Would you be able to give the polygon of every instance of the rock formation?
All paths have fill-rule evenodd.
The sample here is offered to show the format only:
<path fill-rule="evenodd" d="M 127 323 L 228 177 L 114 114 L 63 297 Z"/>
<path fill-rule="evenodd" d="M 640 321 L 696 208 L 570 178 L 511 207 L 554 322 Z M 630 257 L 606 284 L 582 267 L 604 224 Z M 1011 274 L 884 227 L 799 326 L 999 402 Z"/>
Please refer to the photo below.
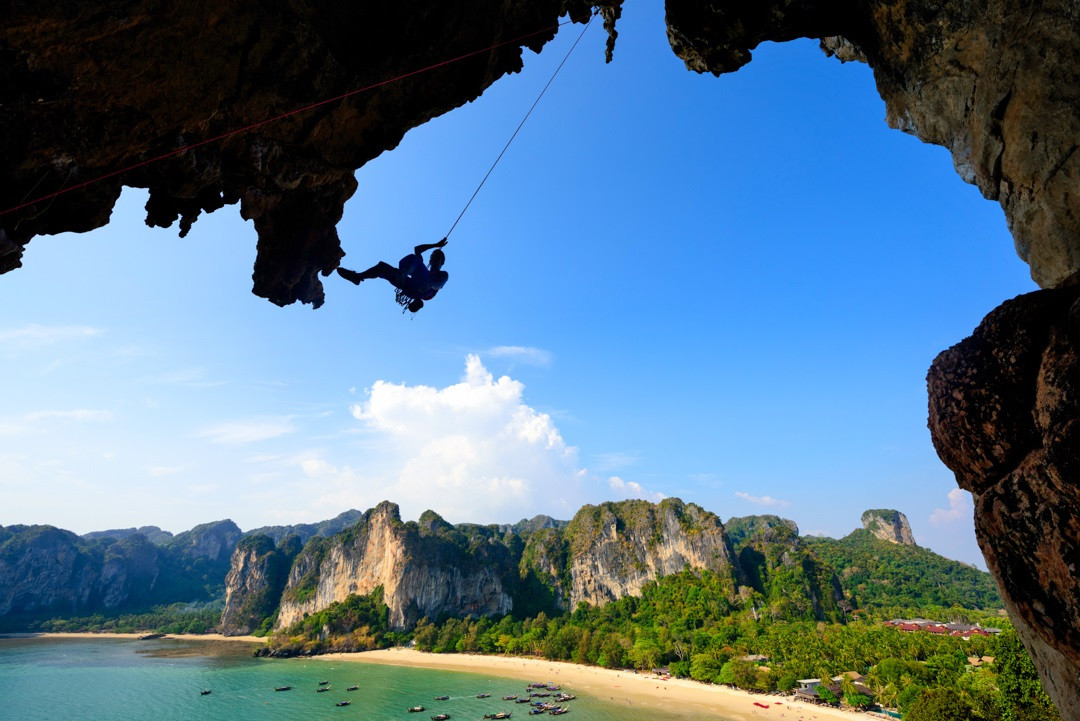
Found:
<path fill-rule="evenodd" d="M 246 536 L 238 542 L 231 556 L 230 569 L 225 581 L 225 603 L 220 622 L 220 632 L 225 636 L 246 635 L 260 628 L 265 619 L 271 616 L 279 604 L 291 564 L 301 548 L 300 538 L 296 535 L 284 538 L 281 547 L 275 547 L 273 539 L 269 535 L 255 534 Z"/>
<path fill-rule="evenodd" d="M 1015 298 L 989 314 L 970 337 L 939 355 L 929 372 L 930 428 L 938 455 L 955 474 L 959 485 L 974 494 L 976 536 L 990 569 L 998 583 L 1012 619 L 1037 664 L 1044 684 L 1065 720 L 1080 719 L 1080 585 L 1077 581 L 1080 555 L 1080 289 L 1035 292 Z"/>
<path fill-rule="evenodd" d="M 578 0 L 430 2 L 346 3 L 310 0 L 288 3 L 245 0 L 216 5 L 190 4 L 165 8 L 154 2 L 105 0 L 90 5 L 17 2 L 7 8 L 0 29 L 0 214 L 0 274 L 20 266 L 24 245 L 36 235 L 89 230 L 106 224 L 122 186 L 149 188 L 146 224 L 167 228 L 178 221 L 182 238 L 200 214 L 239 202 L 243 218 L 253 221 L 259 237 L 253 277 L 255 293 L 281 305 L 298 301 L 320 306 L 324 293 L 318 276 L 334 271 L 343 255 L 336 231 L 344 203 L 357 188 L 352 171 L 399 143 L 406 131 L 477 97 L 495 80 L 522 67 L 522 46 L 537 51 L 554 36 L 561 14 L 587 19 L 591 6 Z M 275 117 L 376 84 L 372 89 L 270 122 Z M 74 186 L 74 190 L 4 214 L 25 202 Z M 470 57 L 420 73 L 414 72 L 466 54 Z M 250 130 L 208 142 L 242 128 Z"/>
<path fill-rule="evenodd" d="M 907 517 L 901 512 L 891 509 L 872 509 L 864 512 L 861 517 L 863 528 L 867 529 L 877 538 L 893 543 L 908 545 L 916 545 Z"/>
<path fill-rule="evenodd" d="M 293 564 L 280 607 L 278 627 L 286 627 L 308 614 L 345 599 L 349 594 L 367 595 L 382 586 L 392 625 L 401 629 L 425 616 L 454 615 L 503 615 L 513 606 L 507 586 L 517 571 L 507 548 L 494 533 L 476 535 L 471 539 L 429 510 L 417 523 L 402 523 L 397 505 L 386 502 L 367 512 L 355 526 L 327 539 L 316 538 L 309 542 Z"/>
<path fill-rule="evenodd" d="M 569 570 L 571 586 L 568 595 L 570 609 L 583 601 L 592 605 L 600 605 L 628 595 L 639 595 L 645 583 L 689 568 L 710 570 L 730 578 L 732 595 L 737 591 L 741 578 L 730 542 L 718 517 L 693 504 L 685 504 L 679 499 L 669 498 L 658 504 L 637 500 L 583 506 L 567 526 L 566 534 L 569 544 Z"/>

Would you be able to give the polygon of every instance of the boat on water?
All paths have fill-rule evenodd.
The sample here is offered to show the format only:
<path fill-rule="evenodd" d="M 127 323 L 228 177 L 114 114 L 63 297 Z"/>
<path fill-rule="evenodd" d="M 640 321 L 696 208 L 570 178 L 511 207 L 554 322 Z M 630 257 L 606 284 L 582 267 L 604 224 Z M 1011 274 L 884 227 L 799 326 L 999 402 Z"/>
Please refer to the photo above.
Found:
<path fill-rule="evenodd" d="M 421 705 L 417 705 L 419 706 L 410 707 L 406 710 L 410 713 L 422 712 L 426 709 Z"/>
<path fill-rule="evenodd" d="M 451 696 L 447 695 L 440 695 L 442 696 L 438 696 L 434 697 L 434 700 L 441 701 L 449 700 Z"/>
<path fill-rule="evenodd" d="M 563 707 L 557 707 L 547 712 L 551 715 L 561 715 L 567 713 L 570 709 Z"/>
<path fill-rule="evenodd" d="M 287 691 L 291 690 L 293 688 L 290 686 L 278 686 L 280 687 L 275 687 L 275 689 L 274 690 L 278 692 Z"/>
<path fill-rule="evenodd" d="M 531 701 L 532 700 L 528 697 L 524 697 L 526 698 L 518 698 L 516 699 L 516 703 L 530 703 Z"/>
<path fill-rule="evenodd" d="M 489 693 L 478 693 L 477 695 L 476 693 L 476 698 L 488 698 L 492 695 Z"/>
<path fill-rule="evenodd" d="M 340 701 L 335 704 L 336 706 L 341 707 L 347 706 L 351 704 L 352 702 L 347 700 L 345 701 Z"/>
<path fill-rule="evenodd" d="M 451 718 L 449 714 L 442 713 L 430 717 L 431 721 L 447 721 Z"/>
<path fill-rule="evenodd" d="M 535 707 L 529 710 L 529 715 L 539 715 L 544 714 L 545 710 L 539 707 Z"/>
<path fill-rule="evenodd" d="M 509 718 L 513 712 L 505 711 L 501 711 L 493 714 L 484 714 L 483 718 L 497 720 Z"/>
<path fill-rule="evenodd" d="M 204 695 L 203 696 L 211 694 L 212 692 L 211 690 L 205 689 L 200 692 L 200 695 Z"/>
<path fill-rule="evenodd" d="M 320 693 L 325 692 L 331 690 L 331 686 L 324 686 L 316 689 L 316 693 Z"/>
<path fill-rule="evenodd" d="M 519 699 L 517 694 L 512 694 L 514 695 L 506 695 L 502 697 L 502 700 L 515 700 Z"/>
<path fill-rule="evenodd" d="M 330 683 L 328 680 L 323 680 L 318 682 L 318 685 L 322 686 L 327 685 Z"/>
<path fill-rule="evenodd" d="M 349 687 L 345 690 L 350 691 L 355 691 L 359 689 L 359 685 L 354 685 Z"/>
<path fill-rule="evenodd" d="M 576 695 L 565 693 L 560 693 L 555 696 L 554 701 L 561 703 L 567 701 L 576 699 Z"/>

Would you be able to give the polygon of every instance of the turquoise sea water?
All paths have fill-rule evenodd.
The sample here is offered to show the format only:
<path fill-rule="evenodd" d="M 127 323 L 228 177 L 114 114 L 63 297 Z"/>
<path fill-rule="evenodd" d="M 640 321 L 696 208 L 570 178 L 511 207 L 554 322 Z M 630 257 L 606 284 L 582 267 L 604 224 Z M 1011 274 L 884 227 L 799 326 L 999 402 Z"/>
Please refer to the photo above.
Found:
<path fill-rule="evenodd" d="M 0 719 L 26 721 L 58 719 L 92 721 L 296 720 L 345 719 L 427 721 L 432 714 L 449 713 L 453 721 L 479 721 L 484 714 L 509 709 L 515 721 L 526 719 L 528 706 L 501 700 L 500 696 L 524 692 L 524 681 L 488 675 L 310 659 L 256 659 L 241 645 L 168 639 L 149 641 L 121 639 L 0 639 Z M 578 693 L 565 721 L 659 721 L 681 717 L 667 717 L 652 710 L 619 707 Z M 328 693 L 315 693 L 321 680 L 330 680 Z M 420 703 L 426 708 L 424 713 L 408 713 L 406 709 Z M 293 686 L 290 692 L 274 692 L 274 686 Z M 474 698 L 480 692 L 491 693 L 491 699 Z M 438 695 L 450 695 L 449 701 L 433 701 Z M 336 707 L 337 701 L 353 701 L 348 707 Z M 356 692 L 345 691 L 351 685 L 360 685 Z M 208 696 L 199 695 L 204 688 L 212 691 Z M 538 721 L 554 718 L 545 714 Z"/>

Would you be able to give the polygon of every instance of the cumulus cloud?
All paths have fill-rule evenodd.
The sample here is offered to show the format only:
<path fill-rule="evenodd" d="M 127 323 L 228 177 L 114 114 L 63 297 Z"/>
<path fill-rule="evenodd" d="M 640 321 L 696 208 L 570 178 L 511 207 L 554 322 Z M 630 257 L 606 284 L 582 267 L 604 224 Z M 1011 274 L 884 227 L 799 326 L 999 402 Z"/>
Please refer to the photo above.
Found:
<path fill-rule="evenodd" d="M 951 524 L 966 518 L 970 519 L 973 514 L 972 502 L 969 493 L 959 488 L 954 488 L 947 494 L 949 509 L 935 508 L 930 515 L 930 523 L 935 526 Z"/>
<path fill-rule="evenodd" d="M 294 432 L 296 428 L 292 421 L 291 417 L 261 417 L 220 423 L 203 429 L 196 433 L 197 437 L 206 439 L 213 443 L 230 445 L 250 443 L 272 439 Z"/>
<path fill-rule="evenodd" d="M 666 498 L 665 494 L 648 491 L 639 484 L 633 481 L 628 482 L 617 476 L 613 476 L 608 479 L 609 486 L 616 496 L 623 499 L 630 498 L 636 498 L 648 500 L 654 502 L 658 502 Z"/>
<path fill-rule="evenodd" d="M 790 505 L 788 501 L 771 497 L 767 495 L 763 496 L 755 496 L 738 490 L 734 495 L 739 498 L 757 505 L 772 507 L 786 507 Z"/>
<path fill-rule="evenodd" d="M 624 483 L 619 489 L 581 468 L 577 449 L 566 442 L 550 415 L 531 408 L 524 401 L 524 384 L 507 376 L 495 378 L 476 355 L 468 355 L 463 379 L 446 387 L 414 386 L 378 381 L 366 391 L 366 399 L 350 408 L 365 430 L 365 447 L 369 449 L 363 469 L 332 465 L 316 455 L 299 464 L 306 475 L 338 485 L 342 493 L 365 486 L 364 504 L 388 498 L 401 504 L 404 516 L 414 518 L 423 510 L 433 508 L 453 521 L 505 522 L 541 512 L 566 517 L 584 503 L 611 499 L 613 490 L 635 498 L 655 496 L 636 484 Z"/>
<path fill-rule="evenodd" d="M 553 360 L 553 354 L 548 351 L 534 347 L 520 346 L 496 346 L 483 352 L 483 355 L 500 358 L 505 358 L 528 365 L 543 367 L 549 367 Z"/>

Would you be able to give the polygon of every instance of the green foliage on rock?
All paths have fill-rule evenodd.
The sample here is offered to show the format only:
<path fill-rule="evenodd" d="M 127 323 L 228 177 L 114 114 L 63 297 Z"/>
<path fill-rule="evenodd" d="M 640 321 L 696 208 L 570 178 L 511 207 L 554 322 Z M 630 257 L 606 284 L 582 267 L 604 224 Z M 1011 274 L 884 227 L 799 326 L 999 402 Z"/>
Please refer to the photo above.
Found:
<path fill-rule="evenodd" d="M 803 538 L 805 546 L 836 571 L 847 598 L 854 608 L 870 608 L 886 606 L 916 608 L 931 606 L 983 609 L 1000 608 L 1003 603 L 989 574 L 962 563 L 945 558 L 925 548 L 891 543 L 876 538 L 867 529 L 858 529 L 842 539 L 818 538 Z"/>

